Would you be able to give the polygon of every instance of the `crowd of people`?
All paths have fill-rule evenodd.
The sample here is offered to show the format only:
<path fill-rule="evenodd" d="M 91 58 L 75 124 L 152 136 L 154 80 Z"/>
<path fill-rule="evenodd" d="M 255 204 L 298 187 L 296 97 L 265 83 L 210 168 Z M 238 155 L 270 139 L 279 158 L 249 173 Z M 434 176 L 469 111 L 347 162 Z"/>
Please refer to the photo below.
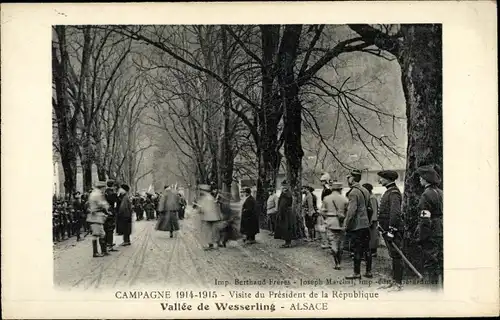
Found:
<path fill-rule="evenodd" d="M 137 193 L 129 194 L 130 186 L 117 184 L 112 179 L 106 182 L 98 181 L 93 189 L 85 193 L 75 192 L 70 199 L 53 199 L 53 242 L 57 243 L 75 237 L 78 242 L 87 236 L 99 234 L 100 230 L 93 232 L 92 224 L 102 224 L 105 242 L 101 245 L 101 254 L 94 252 L 95 257 L 107 255 L 112 251 L 116 251 L 113 236 L 114 232 L 125 237 L 123 245 L 130 245 L 130 238 L 132 217 L 135 213 L 136 221 L 147 220 L 158 220 L 161 216 L 157 210 L 160 200 L 160 194 L 147 192 L 143 194 Z M 184 210 L 187 204 L 183 197 L 179 194 L 181 206 L 178 215 L 178 219 L 184 219 Z M 120 212 L 121 205 L 126 195 L 127 201 Z"/>
<path fill-rule="evenodd" d="M 353 264 L 353 273 L 346 279 L 361 279 L 361 263 L 365 262 L 364 278 L 372 278 L 373 259 L 377 254 L 381 235 L 387 246 L 392 262 L 392 282 L 385 287 L 401 291 L 403 284 L 404 257 L 401 250 L 403 245 L 405 225 L 402 209 L 402 194 L 395 182 L 398 178 L 398 172 L 389 170 L 378 172 L 379 182 L 386 189 L 379 202 L 372 192 L 373 186 L 367 183 L 361 184 L 361 170 L 352 170 L 346 179 L 350 190 L 342 195 L 343 183 L 332 180 L 329 174 L 325 174 L 320 178 L 323 188 L 319 202 L 313 188 L 304 183 L 302 187 L 303 198 L 301 210 L 292 210 L 293 198 L 287 180 L 281 183 L 281 193 L 278 198 L 275 188 L 271 186 L 264 211 L 271 234 L 275 239 L 284 241 L 280 248 L 290 248 L 299 243 L 308 242 L 319 242 L 319 247 L 331 252 L 334 270 L 341 269 L 343 252 L 350 253 Z M 131 245 L 130 236 L 132 230 L 132 217 L 134 212 L 137 221 L 143 220 L 145 214 L 147 220 L 156 220 L 156 230 L 170 233 L 172 239 L 180 228 L 179 220 L 184 219 L 187 203 L 182 194 L 173 186 L 166 186 L 161 194 L 129 195 L 130 186 L 117 184 L 112 180 L 105 182 L 98 181 L 90 193 L 81 195 L 77 192 L 72 202 L 54 202 L 54 242 L 76 235 L 79 242 L 82 229 L 87 235 L 92 234 L 93 257 L 101 257 L 116 249 L 113 240 L 113 232 L 123 236 L 123 246 Z M 244 245 L 256 244 L 256 236 L 260 231 L 259 220 L 262 216 L 250 188 L 242 189 L 243 200 L 240 213 L 231 207 L 230 195 L 219 192 L 215 185 L 201 184 L 198 188 L 199 193 L 193 204 L 193 213 L 201 222 L 201 237 L 207 251 L 226 247 L 229 241 L 243 240 Z M 421 184 L 424 188 L 418 207 L 420 218 L 417 237 L 421 248 L 425 277 L 431 283 L 442 286 L 443 265 L 442 212 L 443 193 L 439 186 L 440 178 L 433 166 L 424 166 L 417 169 Z"/>
<path fill-rule="evenodd" d="M 365 260 L 365 278 L 372 278 L 373 257 L 376 257 L 381 235 L 387 246 L 392 262 L 392 275 L 393 281 L 384 287 L 393 290 L 401 290 L 403 286 L 404 257 L 402 253 L 405 225 L 402 209 L 402 194 L 395 182 L 398 178 L 398 172 L 389 170 L 378 172 L 379 182 L 386 190 L 379 201 L 373 193 L 373 186 L 367 183 L 361 184 L 361 170 L 352 170 L 347 178 L 347 182 L 350 189 L 345 195 L 342 194 L 343 184 L 330 178 L 329 174 L 324 174 L 320 179 L 323 185 L 319 209 L 314 189 L 304 183 L 302 189 L 303 195 L 302 210 L 294 215 L 292 211 L 292 194 L 286 181 L 282 183 L 280 196 L 271 188 L 267 202 L 267 215 L 271 231 L 275 239 L 285 240 L 281 248 L 291 248 L 293 240 L 319 241 L 321 249 L 328 249 L 333 256 L 334 269 L 340 270 L 343 252 L 350 252 L 353 262 L 353 273 L 346 279 L 361 279 L 361 262 Z M 426 283 L 442 286 L 443 267 L 442 192 L 439 188 L 440 178 L 433 166 L 421 166 L 417 171 L 424 190 L 418 205 L 420 216 L 416 237 L 421 250 Z"/>
<path fill-rule="evenodd" d="M 379 201 L 373 193 L 373 185 L 367 183 L 361 184 L 362 171 L 352 170 L 346 179 L 350 190 L 342 195 L 343 183 L 332 180 L 329 174 L 324 174 L 320 179 L 324 187 L 319 202 L 312 187 L 303 183 L 302 189 L 303 197 L 301 210 L 292 210 L 293 196 L 286 180 L 281 183 L 281 192 L 278 196 L 274 187 L 270 188 L 265 211 L 271 234 L 274 238 L 284 241 L 280 248 L 289 248 L 304 242 L 320 242 L 320 248 L 331 251 L 335 271 L 341 269 L 343 252 L 349 253 L 353 262 L 353 273 L 347 279 L 373 278 L 372 269 L 381 237 L 386 244 L 392 263 L 392 281 L 382 288 L 400 291 L 403 287 L 403 274 L 405 258 L 402 254 L 405 226 L 402 210 L 402 194 L 397 185 L 398 173 L 389 169 L 378 173 L 380 183 L 386 190 Z M 243 238 L 243 242 L 248 245 L 256 243 L 255 235 L 260 231 L 259 224 L 260 212 L 249 188 L 243 190 L 244 199 L 241 208 L 241 214 L 234 214 L 217 189 L 209 185 L 200 185 L 200 198 L 195 207 L 203 222 L 203 234 L 206 245 L 205 250 L 211 250 L 226 246 L 227 241 Z M 439 187 L 440 178 L 433 166 L 421 166 L 417 171 L 424 190 L 418 205 L 419 219 L 417 239 L 421 250 L 426 283 L 442 287 L 443 274 L 442 191 Z M 361 262 L 365 261 L 365 273 L 361 274 Z"/>

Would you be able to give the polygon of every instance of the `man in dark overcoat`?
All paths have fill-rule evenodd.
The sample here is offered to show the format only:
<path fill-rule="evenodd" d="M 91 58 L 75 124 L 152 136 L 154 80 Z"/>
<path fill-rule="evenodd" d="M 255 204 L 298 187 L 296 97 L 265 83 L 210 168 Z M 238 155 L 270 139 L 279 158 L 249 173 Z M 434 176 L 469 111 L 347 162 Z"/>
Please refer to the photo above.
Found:
<path fill-rule="evenodd" d="M 380 226 L 385 232 L 383 236 L 388 243 L 388 247 L 389 253 L 392 259 L 392 272 L 393 282 L 383 288 L 393 287 L 397 290 L 402 290 L 403 269 L 404 267 L 401 255 L 395 250 L 391 243 L 391 242 L 401 249 L 403 246 L 403 238 L 404 226 L 402 214 L 402 194 L 395 182 L 398 177 L 398 173 L 392 170 L 378 171 L 379 183 L 386 188 L 386 190 L 381 198 L 378 215 L 378 219 Z"/>
<path fill-rule="evenodd" d="M 419 200 L 418 209 L 420 214 L 419 229 L 419 242 L 421 246 L 424 260 L 424 274 L 431 284 L 436 284 L 442 288 L 443 276 L 443 191 L 438 187 L 440 183 L 440 176 L 432 166 L 422 166 L 417 169 L 417 173 L 420 177 L 420 183 L 425 189 Z"/>
<path fill-rule="evenodd" d="M 368 215 L 368 207 L 371 208 L 369 191 L 360 185 L 361 175 L 361 171 L 357 170 L 352 170 L 347 178 L 348 183 L 351 188 L 346 195 L 349 200 L 344 225 L 345 230 L 349 235 L 351 240 L 354 253 L 354 273 L 345 279 L 361 279 L 360 268 L 361 270 L 361 259 L 365 255 L 366 267 L 366 272 L 364 276 L 368 278 L 372 278 L 371 270 L 372 266 L 372 258 L 369 247 L 370 241 L 370 221 Z"/>
<path fill-rule="evenodd" d="M 300 239 L 300 231 L 297 222 L 298 221 L 297 217 L 293 212 L 292 207 L 293 199 L 291 191 L 289 189 L 287 181 L 282 181 L 282 191 L 278 200 L 278 212 L 276 218 L 276 224 L 274 238 L 277 239 L 285 240 L 285 244 L 280 247 L 283 248 L 290 248 L 292 240 Z"/>
<path fill-rule="evenodd" d="M 131 201 L 129 195 L 130 188 L 127 184 L 123 184 L 119 192 L 120 194 L 119 199 L 120 199 L 118 207 L 117 216 L 117 231 L 121 234 L 123 234 L 123 241 L 122 246 L 127 246 L 131 245 L 130 237 L 132 230 L 132 220 L 133 210 Z"/>
<path fill-rule="evenodd" d="M 251 189 L 247 187 L 244 190 L 244 194 L 246 197 L 242 206 L 241 223 L 240 232 L 246 236 L 245 243 L 250 244 L 256 243 L 255 239 L 255 235 L 259 232 L 259 219 L 258 214 L 256 210 L 256 202 L 254 198 L 251 193 Z"/>

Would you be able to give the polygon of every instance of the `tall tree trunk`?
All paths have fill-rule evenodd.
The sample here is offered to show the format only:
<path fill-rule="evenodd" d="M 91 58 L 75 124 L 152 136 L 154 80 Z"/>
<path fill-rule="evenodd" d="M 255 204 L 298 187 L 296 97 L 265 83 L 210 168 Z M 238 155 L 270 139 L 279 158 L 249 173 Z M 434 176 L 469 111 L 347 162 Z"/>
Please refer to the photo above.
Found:
<path fill-rule="evenodd" d="M 88 190 L 92 188 L 92 175 L 93 151 L 91 138 L 93 125 L 92 114 L 92 105 L 90 99 L 91 95 L 90 78 L 90 68 L 89 64 L 90 60 L 90 49 L 91 41 L 90 26 L 86 26 L 83 31 L 84 42 L 83 46 L 82 57 L 80 82 L 79 103 L 83 108 L 84 115 L 83 120 L 82 149 L 83 147 L 82 153 L 81 164 L 83 176 L 83 185 L 85 190 Z"/>
<path fill-rule="evenodd" d="M 401 68 L 401 76 L 403 89 L 406 101 L 407 129 L 408 135 L 407 158 L 403 204 L 403 209 L 407 231 L 406 236 L 405 250 L 409 259 L 416 267 L 421 269 L 421 252 L 413 235 L 418 223 L 418 213 L 417 204 L 423 190 L 419 183 L 419 179 L 415 171 L 419 166 L 429 164 L 437 165 L 441 170 L 443 158 L 442 113 L 442 27 L 438 24 L 411 24 L 401 26 L 401 40 L 386 34 L 368 25 L 349 25 L 351 29 L 357 32 L 365 41 L 391 53 L 397 58 Z"/>
<path fill-rule="evenodd" d="M 281 118 L 280 101 L 277 101 L 273 86 L 276 78 L 276 71 L 275 60 L 279 42 L 280 27 L 276 25 L 260 25 L 262 40 L 262 60 L 263 64 L 261 70 L 262 76 L 261 105 L 257 113 L 259 138 L 256 142 L 258 163 L 258 176 L 257 185 L 256 204 L 260 217 L 260 228 L 267 228 L 266 219 L 266 203 L 268 196 L 268 192 L 270 185 L 276 182 L 277 171 L 279 170 L 280 157 L 278 151 L 278 131 L 277 127 Z"/>
<path fill-rule="evenodd" d="M 67 52 L 66 33 L 65 26 L 60 25 L 55 27 L 59 45 L 59 51 L 60 61 L 57 57 L 57 50 L 53 46 L 52 53 L 52 64 L 56 93 L 56 98 L 53 104 L 58 126 L 59 147 L 64 176 L 64 186 L 66 197 L 70 196 L 76 189 L 77 158 L 76 131 L 76 126 L 78 114 L 76 110 L 72 117 L 69 103 L 68 90 L 68 66 L 69 60 Z"/>
<path fill-rule="evenodd" d="M 419 183 L 419 177 L 415 173 L 417 168 L 423 165 L 434 164 L 442 168 L 443 156 L 442 123 L 443 119 L 442 114 L 442 32 L 441 25 L 403 25 L 402 30 L 404 37 L 404 50 L 400 57 L 403 89 L 406 101 L 406 108 L 408 137 L 407 156 L 403 210 L 408 231 L 409 238 L 406 244 L 406 249 L 412 262 L 419 264 L 420 258 L 420 250 L 413 249 L 419 247 L 415 245 L 416 239 L 411 238 L 418 224 L 418 202 L 423 190 Z M 418 265 L 417 269 L 423 267 Z"/>
<path fill-rule="evenodd" d="M 302 196 L 301 189 L 302 165 L 302 159 L 304 154 L 301 144 L 301 120 L 302 122 L 301 103 L 299 97 L 299 88 L 294 73 L 294 68 L 296 61 L 299 42 L 302 29 L 302 25 L 288 25 L 285 28 L 279 54 L 279 61 L 280 65 L 278 77 L 283 101 L 284 113 L 284 136 L 285 142 L 284 146 L 287 171 L 287 178 L 289 182 L 293 197 L 292 211 L 295 213 L 300 213 Z"/>
<path fill-rule="evenodd" d="M 232 200 L 231 193 L 231 188 L 233 180 L 234 156 L 233 149 L 230 141 L 232 133 L 230 129 L 230 120 L 232 97 L 230 89 L 223 85 L 223 128 L 220 151 L 221 156 L 219 164 L 220 166 L 220 177 L 219 179 L 222 186 L 222 193 L 226 196 L 228 201 Z M 230 83 L 230 58 L 228 52 L 228 41 L 225 28 L 221 28 L 221 36 L 223 60 L 223 79 L 226 83 Z"/>

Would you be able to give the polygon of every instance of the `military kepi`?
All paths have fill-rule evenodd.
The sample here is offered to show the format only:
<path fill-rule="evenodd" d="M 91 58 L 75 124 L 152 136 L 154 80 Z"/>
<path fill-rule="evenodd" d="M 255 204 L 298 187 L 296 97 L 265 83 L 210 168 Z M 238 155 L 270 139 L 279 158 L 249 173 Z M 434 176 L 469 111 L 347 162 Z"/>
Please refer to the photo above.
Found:
<path fill-rule="evenodd" d="M 399 177 L 397 172 L 395 171 L 389 170 L 385 170 L 377 173 L 380 177 L 388 180 L 393 181 L 397 180 L 398 178 Z"/>
<path fill-rule="evenodd" d="M 417 174 L 425 180 L 431 184 L 438 184 L 440 183 L 440 179 L 439 175 L 431 165 L 425 165 L 427 166 L 422 166 L 417 169 Z"/>

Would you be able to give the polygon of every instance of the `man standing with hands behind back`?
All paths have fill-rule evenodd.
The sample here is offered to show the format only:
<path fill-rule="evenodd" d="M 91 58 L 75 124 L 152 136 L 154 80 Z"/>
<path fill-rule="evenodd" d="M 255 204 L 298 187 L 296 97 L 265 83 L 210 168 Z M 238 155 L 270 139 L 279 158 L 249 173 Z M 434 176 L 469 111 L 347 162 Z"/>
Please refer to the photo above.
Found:
<path fill-rule="evenodd" d="M 350 234 L 350 237 L 354 251 L 354 272 L 351 276 L 347 276 L 346 279 L 361 279 L 360 268 L 361 270 L 361 260 L 363 255 L 365 256 L 366 264 L 366 272 L 364 276 L 367 278 L 372 278 L 371 270 L 372 266 L 372 258 L 369 247 L 370 237 L 370 220 L 368 212 L 371 208 L 369 191 L 360 185 L 361 175 L 361 170 L 352 170 L 347 178 L 349 186 L 352 188 L 347 192 L 348 201 L 349 199 L 346 216 L 344 223 L 345 231 Z"/>

